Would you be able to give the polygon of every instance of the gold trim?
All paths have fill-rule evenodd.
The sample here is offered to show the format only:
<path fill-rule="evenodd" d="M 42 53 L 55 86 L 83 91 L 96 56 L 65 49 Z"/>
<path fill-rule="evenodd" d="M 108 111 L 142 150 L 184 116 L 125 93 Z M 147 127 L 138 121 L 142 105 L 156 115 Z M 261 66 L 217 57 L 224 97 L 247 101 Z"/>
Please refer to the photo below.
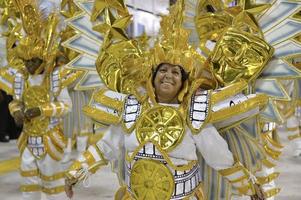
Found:
<path fill-rule="evenodd" d="M 18 157 L 16 157 L 8 160 L 0 161 L 0 175 L 1 175 L 15 171 L 19 169 L 20 163 L 20 158 Z"/>
<path fill-rule="evenodd" d="M 40 185 L 21 185 L 20 187 L 20 191 L 23 192 L 37 192 L 42 190 L 40 189 L 42 189 Z"/>
<path fill-rule="evenodd" d="M 104 133 L 97 133 L 95 134 L 87 134 L 89 135 L 88 142 L 89 145 L 94 145 L 95 144 L 103 137 Z"/>
<path fill-rule="evenodd" d="M 103 161 L 107 162 L 107 158 L 106 160 L 105 158 L 102 151 L 100 150 L 96 144 L 93 145 L 96 150 L 98 154 L 102 160 Z"/>
<path fill-rule="evenodd" d="M 277 194 L 282 190 L 280 188 L 275 188 L 268 190 L 264 192 L 264 193 L 267 199 L 268 198 L 278 195 Z"/>
<path fill-rule="evenodd" d="M 100 90 L 96 93 L 94 95 L 94 97 L 93 95 L 95 101 L 100 103 L 104 105 L 117 110 L 120 112 L 123 110 L 123 105 L 124 105 L 123 101 L 120 101 L 109 97 L 105 95 L 105 92 L 110 91 L 106 89 L 102 89 Z"/>
<path fill-rule="evenodd" d="M 87 116 L 92 118 L 94 120 L 101 123 L 108 124 L 118 124 L 120 122 L 120 118 L 118 115 L 118 117 L 101 110 L 96 109 L 89 106 L 84 106 L 82 110 Z"/>
<path fill-rule="evenodd" d="M 0 69 L 0 76 L 4 78 L 10 85 L 11 83 L 11 87 L 7 86 L 9 85 L 4 84 L 0 84 L 1 85 L 0 88 L 6 92 L 7 94 L 12 95 L 14 94 L 14 77 L 10 75 L 9 76 L 8 70 L 9 69 L 5 67 L 5 68 Z"/>
<path fill-rule="evenodd" d="M 248 84 L 245 80 L 241 79 L 239 82 L 231 84 L 225 87 L 221 90 L 216 92 L 217 93 L 213 93 L 211 97 L 212 103 L 213 104 L 214 104 L 221 101 L 226 99 L 238 93 L 247 88 Z"/>
<path fill-rule="evenodd" d="M 156 148 L 157 148 L 164 158 L 164 159 L 172 169 L 180 171 L 191 170 L 195 165 L 195 164 L 199 162 L 195 160 L 189 162 L 187 165 L 179 166 L 174 165 L 170 159 L 168 155 L 165 151 L 161 149 L 161 147 L 156 144 L 154 144 Z M 142 149 L 145 144 L 149 142 L 148 141 L 144 141 L 146 142 L 141 143 L 135 150 L 130 157 L 128 154 L 128 152 L 127 151 L 125 155 L 125 159 L 127 162 L 131 162 L 133 161 L 135 156 L 139 151 L 141 149 Z"/>
<path fill-rule="evenodd" d="M 35 170 L 26 171 L 20 170 L 20 175 L 24 177 L 28 177 L 39 176 L 39 172 L 36 168 Z"/>
<path fill-rule="evenodd" d="M 61 87 L 62 89 L 66 87 L 67 87 L 73 83 L 80 77 L 83 75 L 84 75 L 85 71 L 83 70 L 72 70 L 72 74 L 71 77 L 68 73 L 70 69 L 65 69 L 67 70 L 61 70 L 60 73 L 60 77 L 66 77 L 66 74 L 68 78 L 67 79 L 63 79 L 61 82 Z"/>
<path fill-rule="evenodd" d="M 50 141 L 53 145 L 53 147 L 59 152 L 57 153 L 63 154 L 64 152 L 64 148 L 60 147 L 56 140 L 58 139 L 52 136 L 54 135 L 50 134 L 52 133 L 50 132 L 51 133 L 46 135 L 49 137 Z"/>
<path fill-rule="evenodd" d="M 301 138 L 301 133 L 297 133 L 299 134 L 296 134 L 288 136 L 288 139 L 291 141 L 298 138 Z"/>
<path fill-rule="evenodd" d="M 272 149 L 267 145 L 265 145 L 263 146 L 265 151 L 269 157 L 270 156 L 272 159 L 277 160 L 278 160 L 281 154 L 281 151 L 276 151 Z"/>
<path fill-rule="evenodd" d="M 245 113 L 246 112 L 259 106 L 260 107 L 262 108 L 267 104 L 268 100 L 267 96 L 263 94 L 260 94 L 256 96 L 241 103 L 234 106 L 225 108 L 221 110 L 214 112 L 211 113 L 211 123 L 214 123 L 225 120 L 234 116 Z"/>
<path fill-rule="evenodd" d="M 43 187 L 42 190 L 44 193 L 49 194 L 51 195 L 60 193 L 64 192 L 64 186 L 59 186 L 57 187 L 51 188 L 47 188 Z"/>
<path fill-rule="evenodd" d="M 60 161 L 61 158 L 55 155 L 55 153 L 53 153 L 50 147 L 49 142 L 50 141 L 52 140 L 50 138 L 48 139 L 45 134 L 43 137 L 43 140 L 45 145 L 45 149 L 46 151 L 54 160 L 59 161 Z M 53 146 L 55 146 L 54 144 Z"/>
<path fill-rule="evenodd" d="M 134 199 L 133 199 L 127 189 L 127 186 L 124 185 L 122 186 L 116 191 L 114 196 L 114 200 L 136 200 Z"/>
<path fill-rule="evenodd" d="M 70 166 L 66 173 L 67 177 L 71 177 L 70 176 L 72 177 L 69 172 L 72 171 L 77 171 L 82 168 L 81 163 L 80 161 L 76 160 L 74 161 L 73 162 L 71 166 Z"/>
<path fill-rule="evenodd" d="M 236 173 L 243 170 L 244 169 L 243 165 L 239 162 L 236 162 L 232 167 L 225 169 L 224 169 L 217 171 L 223 176 L 228 176 Z"/>
<path fill-rule="evenodd" d="M 241 187 L 235 187 L 240 194 L 243 195 L 247 195 L 249 190 L 250 190 L 252 195 L 255 194 L 255 190 L 251 183 L 249 183 L 245 186 Z"/>
<path fill-rule="evenodd" d="M 269 133 L 273 133 L 272 132 L 271 130 L 270 132 L 262 134 L 263 138 L 265 139 L 273 146 L 280 149 L 284 148 L 284 146 L 279 143 L 269 136 Z"/>
<path fill-rule="evenodd" d="M 280 172 L 279 174 L 279 172 L 275 172 L 265 177 L 256 177 L 259 184 L 261 185 L 266 184 L 274 180 L 279 177 Z"/>
<path fill-rule="evenodd" d="M 88 167 L 90 167 L 96 163 L 96 161 L 92 153 L 88 150 L 86 151 L 82 154 L 85 158 L 86 163 L 90 166 Z"/>
<path fill-rule="evenodd" d="M 58 180 L 64 178 L 65 174 L 64 172 L 59 172 L 61 173 L 57 173 L 51 176 L 47 176 L 42 174 L 40 174 L 40 178 L 45 181 L 53 181 Z"/>
<path fill-rule="evenodd" d="M 249 178 L 248 175 L 247 176 L 246 174 L 236 179 L 231 180 L 227 177 L 228 178 L 230 183 L 234 184 L 235 183 L 239 183 L 244 181 L 242 180 L 247 180 Z"/>
<path fill-rule="evenodd" d="M 13 116 L 15 112 L 20 111 L 22 107 L 21 104 L 22 104 L 21 102 L 17 100 L 14 100 L 10 102 L 8 106 L 9 108 L 10 113 L 11 113 Z"/>
<path fill-rule="evenodd" d="M 262 162 L 266 167 L 271 168 L 275 167 L 276 165 L 267 159 L 263 159 L 265 160 L 262 160 Z"/>
<path fill-rule="evenodd" d="M 1 90 L 5 91 L 6 93 L 12 95 L 14 93 L 14 89 L 12 88 L 11 88 L 5 84 L 1 84 Z"/>
<path fill-rule="evenodd" d="M 47 135 L 49 136 L 51 141 L 56 148 L 60 153 L 64 153 L 64 149 L 66 145 L 66 142 L 64 136 L 60 130 L 59 128 L 57 129 L 53 129 L 49 131 Z M 64 146 L 61 145 L 58 140 L 60 140 L 63 144 L 64 142 Z M 56 133 L 58 134 L 54 136 L 54 133 Z"/>
<path fill-rule="evenodd" d="M 287 128 L 287 131 L 295 131 L 299 130 L 299 126 L 295 127 Z"/>
<path fill-rule="evenodd" d="M 23 131 L 19 137 L 17 141 L 17 145 L 20 153 L 21 155 L 26 147 L 27 143 L 27 136 L 25 132 Z"/>

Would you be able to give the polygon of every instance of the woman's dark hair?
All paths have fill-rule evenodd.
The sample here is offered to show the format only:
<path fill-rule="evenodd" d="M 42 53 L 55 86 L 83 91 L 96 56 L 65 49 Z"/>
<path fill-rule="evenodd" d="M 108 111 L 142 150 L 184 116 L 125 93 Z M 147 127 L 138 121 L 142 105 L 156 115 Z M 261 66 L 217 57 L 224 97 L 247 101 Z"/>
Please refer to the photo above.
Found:
<path fill-rule="evenodd" d="M 185 71 L 180 65 L 175 65 L 179 67 L 181 71 L 181 76 L 182 86 L 183 88 L 183 84 L 188 78 L 189 74 L 186 72 Z M 169 64 L 167 63 L 160 63 L 156 69 L 153 73 L 152 79 L 152 83 L 154 86 L 154 81 L 157 74 L 157 73 L 161 67 L 165 64 Z"/>

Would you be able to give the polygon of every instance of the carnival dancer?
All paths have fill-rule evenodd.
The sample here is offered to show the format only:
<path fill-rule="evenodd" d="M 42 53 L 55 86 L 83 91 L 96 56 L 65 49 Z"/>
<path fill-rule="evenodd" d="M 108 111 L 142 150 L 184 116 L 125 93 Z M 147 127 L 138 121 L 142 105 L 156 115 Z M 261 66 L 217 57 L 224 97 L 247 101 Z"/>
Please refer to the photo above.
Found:
<path fill-rule="evenodd" d="M 54 68 L 58 44 L 58 37 L 56 29 L 59 20 L 55 13 L 50 14 L 45 22 L 42 18 L 37 5 L 31 2 L 16 1 L 19 10 L 23 21 L 23 28 L 27 35 L 19 40 L 15 49 L 15 55 L 24 62 L 25 69 L 21 70 L 15 75 L 13 92 L 14 100 L 10 103 L 9 108 L 12 115 L 16 121 L 23 124 L 23 128 L 22 133 L 18 141 L 18 145 L 21 160 L 20 173 L 22 177 L 21 188 L 23 200 L 40 200 L 42 192 L 46 194 L 47 199 L 66 199 L 64 192 L 64 172 L 60 161 L 63 155 L 63 150 L 65 147 L 65 141 L 61 126 L 62 117 L 71 109 L 72 103 L 68 94 L 67 89 L 61 87 L 60 80 L 60 68 Z"/>
<path fill-rule="evenodd" d="M 214 79 L 210 81 L 210 76 L 204 76 L 204 61 L 196 51 L 188 44 L 189 32 L 181 27 L 181 10 L 182 2 L 179 1 L 162 23 L 166 25 L 163 29 L 159 38 L 152 49 L 142 53 L 138 40 L 128 40 L 116 42 L 107 41 L 118 34 L 108 28 L 103 48 L 96 63 L 98 71 L 104 82 L 110 89 L 117 88 L 123 91 L 129 91 L 130 95 L 126 95 L 107 89 L 96 91 L 90 105 L 84 108 L 84 112 L 98 122 L 111 125 L 100 141 L 88 148 L 72 165 L 66 175 L 66 192 L 69 197 L 73 196 L 72 186 L 81 181 L 86 182 L 90 174 L 96 171 L 99 166 L 111 163 L 114 172 L 119 175 L 121 187 L 115 195 L 115 199 L 188 199 L 192 198 L 205 199 L 207 194 L 202 191 L 203 169 L 203 161 L 216 170 L 231 183 L 237 195 L 248 195 L 255 199 L 264 199 L 264 195 L 251 172 L 233 157 L 226 142 L 220 135 L 215 126 L 221 128 L 258 114 L 259 110 L 267 103 L 266 95 L 243 95 L 237 84 L 214 91 L 207 86 L 214 83 Z M 123 80 L 114 70 L 118 69 L 118 63 L 126 73 L 132 70 Z M 110 12 L 106 10 L 106 15 L 111 16 Z M 128 16 L 123 16 L 124 23 Z M 136 69 L 132 68 L 131 64 L 135 64 Z M 140 85 L 146 86 L 141 90 Z M 238 109 L 241 105 L 245 109 Z"/>

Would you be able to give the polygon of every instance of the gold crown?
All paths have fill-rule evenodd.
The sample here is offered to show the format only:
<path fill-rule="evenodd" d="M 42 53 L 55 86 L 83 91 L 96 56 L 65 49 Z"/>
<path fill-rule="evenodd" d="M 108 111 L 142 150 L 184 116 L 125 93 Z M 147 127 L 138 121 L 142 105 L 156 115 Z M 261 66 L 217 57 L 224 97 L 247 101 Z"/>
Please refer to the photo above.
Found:
<path fill-rule="evenodd" d="M 152 63 L 150 63 L 153 68 L 156 68 L 159 64 L 164 63 L 168 63 L 181 66 L 187 73 L 190 73 L 190 78 L 195 78 L 194 75 L 198 73 L 203 65 L 205 60 L 196 50 L 193 46 L 189 45 L 189 41 L 190 31 L 184 28 L 183 29 L 184 4 L 184 0 L 180 0 L 170 8 L 170 13 L 168 16 L 164 16 L 161 22 L 161 31 L 157 41 L 154 46 L 154 48 L 150 50 L 151 59 Z"/>

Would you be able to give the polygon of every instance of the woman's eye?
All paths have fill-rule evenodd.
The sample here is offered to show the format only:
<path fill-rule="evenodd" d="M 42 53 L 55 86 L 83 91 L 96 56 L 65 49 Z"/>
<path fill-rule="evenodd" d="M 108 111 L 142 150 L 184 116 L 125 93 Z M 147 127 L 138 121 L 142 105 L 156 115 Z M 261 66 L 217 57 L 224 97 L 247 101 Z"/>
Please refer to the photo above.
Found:
<path fill-rule="evenodd" d="M 159 71 L 163 73 L 164 73 L 168 70 L 164 69 L 160 69 Z"/>
<path fill-rule="evenodd" d="M 178 75 L 179 75 L 179 72 L 177 71 L 173 71 L 173 74 Z"/>

